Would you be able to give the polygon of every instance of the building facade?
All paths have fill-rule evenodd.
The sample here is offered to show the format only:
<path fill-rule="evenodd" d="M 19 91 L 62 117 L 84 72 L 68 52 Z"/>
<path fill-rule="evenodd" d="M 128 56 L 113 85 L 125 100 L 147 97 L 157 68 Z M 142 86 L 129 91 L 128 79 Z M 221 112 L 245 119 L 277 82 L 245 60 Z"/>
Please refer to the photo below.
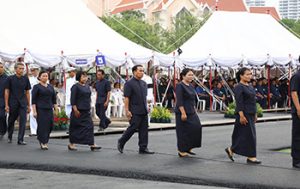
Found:
<path fill-rule="evenodd" d="M 285 18 L 298 20 L 300 17 L 300 0 L 280 0 L 279 5 L 279 11 L 280 13 L 282 18 Z"/>
<path fill-rule="evenodd" d="M 266 1 L 264 0 L 246 0 L 245 2 L 248 7 L 261 7 L 266 6 Z"/>

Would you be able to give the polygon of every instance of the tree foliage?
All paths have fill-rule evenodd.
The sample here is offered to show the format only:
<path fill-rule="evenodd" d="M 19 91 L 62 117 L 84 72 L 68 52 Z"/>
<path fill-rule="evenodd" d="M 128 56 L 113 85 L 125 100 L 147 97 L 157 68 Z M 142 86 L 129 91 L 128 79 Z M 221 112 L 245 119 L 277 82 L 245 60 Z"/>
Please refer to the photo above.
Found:
<path fill-rule="evenodd" d="M 130 40 L 147 48 L 155 50 L 164 53 L 169 53 L 177 49 L 193 35 L 197 32 L 204 22 L 195 17 L 188 12 L 183 12 L 173 19 L 173 21 L 171 29 L 167 30 L 163 28 L 158 24 L 151 25 L 145 21 L 145 15 L 139 11 L 125 11 L 119 15 L 115 15 L 108 17 L 103 17 L 101 18 L 106 24 L 119 33 Z"/>
<path fill-rule="evenodd" d="M 300 33 L 300 22 L 299 20 L 287 19 L 282 19 L 281 22 L 285 27 L 293 32 L 299 36 L 297 36 L 299 39 Z"/>

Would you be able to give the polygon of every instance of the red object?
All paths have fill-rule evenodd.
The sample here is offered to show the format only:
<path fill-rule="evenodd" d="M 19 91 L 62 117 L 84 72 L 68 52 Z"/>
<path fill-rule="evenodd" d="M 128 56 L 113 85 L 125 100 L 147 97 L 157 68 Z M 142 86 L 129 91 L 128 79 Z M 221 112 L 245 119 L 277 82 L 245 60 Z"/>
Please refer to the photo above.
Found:
<path fill-rule="evenodd" d="M 249 10 L 250 13 L 255 13 L 266 14 L 270 14 L 272 17 L 278 21 L 280 21 L 281 20 L 279 14 L 276 9 L 275 7 L 250 7 Z"/>
<path fill-rule="evenodd" d="M 271 103 L 270 105 L 271 100 L 270 93 L 270 76 L 271 72 L 270 74 L 271 68 L 270 70 L 271 66 L 267 66 L 268 68 L 268 109 L 272 108 L 271 107 Z"/>

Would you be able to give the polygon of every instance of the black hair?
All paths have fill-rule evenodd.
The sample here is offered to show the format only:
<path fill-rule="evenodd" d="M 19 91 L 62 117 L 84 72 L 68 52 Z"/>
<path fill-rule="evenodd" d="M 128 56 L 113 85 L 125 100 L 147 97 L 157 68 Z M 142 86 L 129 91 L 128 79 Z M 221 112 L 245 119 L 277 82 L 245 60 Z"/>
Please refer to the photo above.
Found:
<path fill-rule="evenodd" d="M 80 82 L 80 79 L 82 75 L 86 75 L 88 74 L 84 71 L 78 71 L 76 74 L 76 81 Z"/>
<path fill-rule="evenodd" d="M 120 87 L 120 82 L 116 82 L 114 83 L 114 87 L 115 89 L 116 85 L 119 85 Z"/>
<path fill-rule="evenodd" d="M 40 80 L 41 75 L 45 73 L 49 74 L 48 73 L 48 72 L 44 70 L 40 72 L 39 71 L 38 80 Z"/>
<path fill-rule="evenodd" d="M 241 79 L 241 75 L 242 77 L 244 75 L 246 71 L 250 71 L 250 69 L 245 67 L 241 68 L 236 74 L 236 78 L 239 83 Z"/>
<path fill-rule="evenodd" d="M 101 72 L 103 76 L 104 74 L 105 76 L 105 74 L 104 70 L 100 69 L 98 70 L 97 71 L 97 72 Z"/>
<path fill-rule="evenodd" d="M 132 73 L 134 73 L 138 68 L 139 67 L 144 67 L 141 65 L 136 65 L 132 67 Z"/>
<path fill-rule="evenodd" d="M 184 68 L 180 74 L 180 80 L 183 80 L 183 76 L 186 76 L 188 72 L 192 71 L 192 70 L 188 68 Z"/>

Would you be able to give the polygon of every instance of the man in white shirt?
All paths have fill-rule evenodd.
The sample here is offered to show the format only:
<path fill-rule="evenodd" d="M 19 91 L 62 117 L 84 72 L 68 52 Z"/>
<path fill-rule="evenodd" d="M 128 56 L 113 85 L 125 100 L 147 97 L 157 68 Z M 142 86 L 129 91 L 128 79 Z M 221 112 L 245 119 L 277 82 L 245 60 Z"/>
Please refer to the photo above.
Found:
<path fill-rule="evenodd" d="M 65 95 L 66 93 L 65 106 L 65 110 L 68 117 L 70 118 L 71 113 L 72 109 L 72 106 L 70 101 L 71 95 L 71 90 L 72 86 L 76 83 L 76 77 L 75 79 L 76 73 L 76 69 L 74 68 L 69 68 L 67 71 L 69 76 L 66 80 L 66 90 Z"/>
<path fill-rule="evenodd" d="M 38 66 L 34 64 L 32 65 L 30 65 L 30 74 L 29 79 L 31 87 L 32 90 L 33 86 L 39 83 L 38 77 L 39 71 L 39 66 Z M 29 115 L 30 121 L 30 127 L 31 135 L 29 136 L 36 136 L 37 134 L 37 123 L 36 119 L 33 115 L 33 112 L 31 111 Z M 31 99 L 30 100 L 31 110 L 32 108 Z M 30 93 L 31 94 L 31 91 L 30 89 Z M 30 97 L 32 96 L 30 95 Z"/>

